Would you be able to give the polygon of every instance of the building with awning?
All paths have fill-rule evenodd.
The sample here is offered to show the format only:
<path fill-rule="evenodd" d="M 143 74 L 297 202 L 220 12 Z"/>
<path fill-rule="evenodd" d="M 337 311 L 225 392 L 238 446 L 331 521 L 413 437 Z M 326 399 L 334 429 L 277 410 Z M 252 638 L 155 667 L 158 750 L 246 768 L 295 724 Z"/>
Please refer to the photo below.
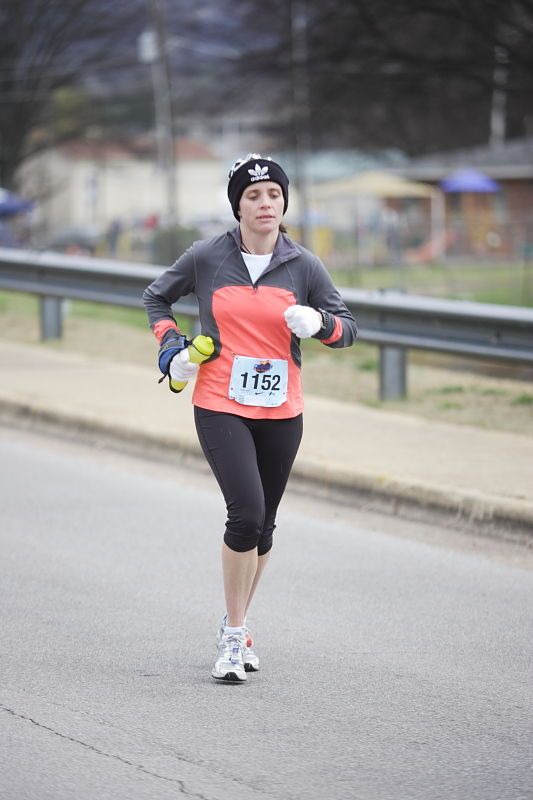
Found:
<path fill-rule="evenodd" d="M 376 215 L 379 209 L 387 208 L 387 201 L 420 200 L 429 205 L 429 227 L 426 245 L 426 258 L 430 260 L 439 256 L 443 251 L 445 244 L 444 198 L 440 188 L 407 179 L 386 170 L 370 170 L 349 176 L 315 185 L 312 192 L 313 206 L 328 213 L 330 224 L 336 224 L 341 226 L 350 225 L 356 229 L 360 249 L 365 220 Z M 385 224 L 394 217 L 384 213 Z"/>
<path fill-rule="evenodd" d="M 446 224 L 449 231 L 454 231 L 454 241 L 449 253 L 453 255 L 495 256 L 530 261 L 533 256 L 533 136 L 506 140 L 495 146 L 486 145 L 429 154 L 413 158 L 399 170 L 404 177 L 434 187 L 445 189 Z"/>

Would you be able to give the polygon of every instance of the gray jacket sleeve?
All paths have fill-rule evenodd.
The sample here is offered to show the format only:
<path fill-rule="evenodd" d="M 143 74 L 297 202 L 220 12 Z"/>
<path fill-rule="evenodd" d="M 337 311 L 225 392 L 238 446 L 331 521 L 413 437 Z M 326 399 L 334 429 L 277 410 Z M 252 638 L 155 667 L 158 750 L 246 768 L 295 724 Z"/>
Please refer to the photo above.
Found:
<path fill-rule="evenodd" d="M 172 312 L 172 304 L 182 297 L 194 292 L 196 284 L 196 275 L 194 249 L 194 244 L 176 261 L 172 267 L 165 271 L 144 290 L 143 301 L 147 313 L 150 326 L 164 319 L 174 320 Z"/>
<path fill-rule="evenodd" d="M 333 282 L 326 268 L 317 257 L 313 266 L 309 289 L 308 302 L 311 307 L 324 310 L 328 317 L 328 323 L 325 331 L 320 332 L 314 336 L 323 341 L 328 346 L 334 348 L 350 347 L 355 341 L 357 334 L 356 322 L 352 314 L 346 306 Z M 330 337 L 334 341 L 329 341 Z"/>

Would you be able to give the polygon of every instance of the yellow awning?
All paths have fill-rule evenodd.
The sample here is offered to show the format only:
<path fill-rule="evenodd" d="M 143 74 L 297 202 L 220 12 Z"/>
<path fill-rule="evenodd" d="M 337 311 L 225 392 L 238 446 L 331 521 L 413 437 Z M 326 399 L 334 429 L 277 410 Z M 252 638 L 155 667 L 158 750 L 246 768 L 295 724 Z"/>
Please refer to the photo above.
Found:
<path fill-rule="evenodd" d="M 433 197 L 440 194 L 440 190 L 418 182 L 410 181 L 394 174 L 382 171 L 368 171 L 349 177 L 314 185 L 313 190 L 313 197 L 318 200 L 329 200 L 335 198 L 346 198 L 350 196 L 367 195 L 382 198 Z"/>

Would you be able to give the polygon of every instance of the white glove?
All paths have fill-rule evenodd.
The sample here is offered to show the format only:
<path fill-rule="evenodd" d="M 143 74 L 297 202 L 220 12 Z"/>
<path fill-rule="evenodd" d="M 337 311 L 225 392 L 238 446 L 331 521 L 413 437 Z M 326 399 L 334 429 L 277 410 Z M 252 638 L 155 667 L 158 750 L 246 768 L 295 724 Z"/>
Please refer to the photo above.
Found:
<path fill-rule="evenodd" d="M 285 310 L 284 315 L 287 324 L 292 333 L 301 338 L 309 338 L 318 332 L 322 325 L 322 315 L 314 309 L 308 306 L 296 305 L 292 305 Z"/>
<path fill-rule="evenodd" d="M 178 382 L 187 382 L 195 375 L 199 368 L 199 364 L 190 363 L 189 358 L 189 353 L 188 348 L 183 349 L 171 360 L 169 368 L 169 373 L 172 380 Z"/>

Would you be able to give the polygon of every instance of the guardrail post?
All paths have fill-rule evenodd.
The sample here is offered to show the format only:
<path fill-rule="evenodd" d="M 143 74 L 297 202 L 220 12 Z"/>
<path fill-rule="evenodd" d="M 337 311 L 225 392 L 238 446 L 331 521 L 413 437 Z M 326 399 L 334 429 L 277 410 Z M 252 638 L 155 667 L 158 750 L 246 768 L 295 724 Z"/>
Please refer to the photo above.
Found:
<path fill-rule="evenodd" d="M 380 400 L 389 400 L 405 398 L 407 394 L 407 351 L 404 347 L 380 346 L 380 373 L 379 390 Z"/>
<path fill-rule="evenodd" d="M 40 308 L 41 340 L 61 338 L 62 334 L 63 312 L 63 299 L 58 297 L 46 296 L 40 296 Z"/>

